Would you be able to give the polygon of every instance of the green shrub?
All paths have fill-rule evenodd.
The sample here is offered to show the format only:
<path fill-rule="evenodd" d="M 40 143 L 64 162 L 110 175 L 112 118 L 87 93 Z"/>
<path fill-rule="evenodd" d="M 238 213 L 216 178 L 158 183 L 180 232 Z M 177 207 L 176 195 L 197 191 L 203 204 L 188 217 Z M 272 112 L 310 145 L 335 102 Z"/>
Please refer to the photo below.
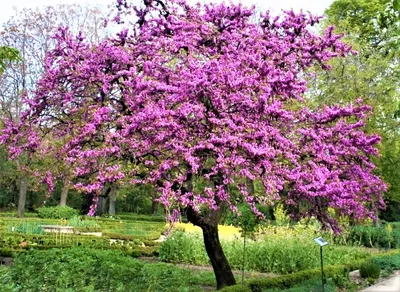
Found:
<path fill-rule="evenodd" d="M 88 220 L 85 216 L 81 216 L 75 215 L 71 217 L 70 218 L 68 221 L 68 225 L 74 227 L 81 228 L 86 227 L 84 228 L 92 227 L 90 228 L 99 227 L 99 224 L 94 220 Z"/>
<path fill-rule="evenodd" d="M 382 225 L 378 227 L 374 226 L 355 226 L 350 229 L 348 233 L 345 241 L 349 244 L 356 245 L 361 245 L 366 247 L 383 248 L 396 248 L 400 247 L 400 230 L 396 224 L 391 223 L 386 225 Z M 340 241 L 341 237 L 340 236 L 335 238 L 335 241 Z"/>
<path fill-rule="evenodd" d="M 63 207 L 59 206 L 56 206 L 52 207 L 41 207 L 37 209 L 38 215 L 41 218 L 62 219 L 69 219 L 79 214 L 78 210 L 76 210 L 72 208 L 67 206 Z"/>
<path fill-rule="evenodd" d="M 380 275 L 380 272 L 381 270 L 379 265 L 373 261 L 365 261 L 360 267 L 360 273 L 361 277 L 366 278 L 364 279 L 370 278 L 374 279 L 378 279 Z"/>

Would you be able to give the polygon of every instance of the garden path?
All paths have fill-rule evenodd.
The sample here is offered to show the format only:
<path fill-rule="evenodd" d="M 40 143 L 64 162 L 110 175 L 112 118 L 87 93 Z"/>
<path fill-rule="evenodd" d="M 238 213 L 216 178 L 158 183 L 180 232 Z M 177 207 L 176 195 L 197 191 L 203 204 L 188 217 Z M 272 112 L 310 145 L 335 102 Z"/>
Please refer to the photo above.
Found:
<path fill-rule="evenodd" d="M 397 271 L 396 276 L 390 278 L 377 284 L 360 291 L 361 292 L 400 292 L 400 271 Z"/>

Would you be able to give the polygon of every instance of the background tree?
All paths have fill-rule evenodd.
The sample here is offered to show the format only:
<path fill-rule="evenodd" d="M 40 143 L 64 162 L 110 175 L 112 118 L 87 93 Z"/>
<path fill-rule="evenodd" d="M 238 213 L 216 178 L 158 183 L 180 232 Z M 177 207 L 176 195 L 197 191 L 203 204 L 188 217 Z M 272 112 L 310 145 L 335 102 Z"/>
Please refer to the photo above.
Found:
<path fill-rule="evenodd" d="M 400 168 L 400 155 L 399 119 L 395 114 L 399 106 L 399 96 L 398 92 L 400 72 L 398 52 L 395 48 L 393 39 L 399 36 L 396 21 L 398 14 L 393 6 L 394 2 L 379 0 L 369 1 L 359 0 L 355 1 L 337 0 L 326 11 L 325 27 L 334 24 L 337 31 L 345 34 L 346 41 L 358 50 L 358 54 L 331 61 L 332 70 L 328 72 L 318 71 L 311 81 L 309 96 L 318 104 L 355 103 L 358 98 L 362 98 L 364 102 L 374 107 L 374 114 L 368 119 L 367 128 L 369 132 L 379 133 L 382 138 L 382 142 L 380 146 L 381 157 L 374 160 L 378 167 L 377 171 L 389 184 L 389 189 L 385 196 L 389 206 L 381 215 L 382 219 L 397 220 L 394 216 L 394 210 L 398 209 L 400 198 L 400 185 L 398 169 Z"/>
<path fill-rule="evenodd" d="M 16 12 L 14 16 L 5 23 L 1 32 L 0 45 L 6 46 L 0 49 L 0 57 L 5 54 L 10 57 L 15 57 L 15 52 L 7 47 L 15 47 L 20 53 L 22 62 L 14 63 L 5 70 L 0 78 L 0 103 L 2 110 L 2 117 L 15 122 L 19 122 L 23 104 L 23 95 L 35 90 L 37 82 L 43 71 L 45 56 L 48 51 L 54 48 L 56 42 L 53 37 L 60 25 L 69 26 L 76 34 L 80 31 L 85 32 L 88 41 L 98 41 L 106 35 L 104 24 L 105 17 L 100 8 L 95 6 L 83 6 L 75 4 L 73 5 L 59 5 L 33 9 L 24 9 Z M 29 186 L 30 176 L 26 169 L 31 160 L 27 157 L 15 160 L 18 177 L 19 192 L 18 215 L 22 218 L 25 207 L 27 193 Z M 60 204 L 65 204 L 69 185 L 68 175 L 61 179 L 65 182 L 62 193 Z M 65 169 L 66 166 L 59 166 Z M 1 69 L 3 63 L 0 63 Z"/>
<path fill-rule="evenodd" d="M 58 31 L 56 48 L 48 54 L 44 74 L 31 98 L 19 124 L 8 123 L 0 141 L 9 144 L 12 152 L 46 152 L 47 148 L 41 143 L 43 135 L 50 134 L 65 139 L 61 152 L 75 167 L 75 187 L 83 192 L 99 195 L 104 185 L 124 181 L 134 184 L 154 184 L 160 193 L 160 201 L 178 218 L 180 207 L 186 207 L 188 220 L 202 229 L 205 247 L 215 274 L 218 288 L 234 284 L 235 280 L 219 240 L 218 225 L 226 208 L 236 209 L 236 201 L 227 190 L 234 187 L 256 215 L 262 216 L 256 206 L 281 200 L 281 190 L 287 189 L 285 204 L 297 206 L 296 216 L 315 216 L 325 227 L 329 226 L 337 230 L 337 226 L 328 209 L 357 218 L 374 217 L 374 211 L 383 204 L 381 197 L 386 185 L 372 173 L 374 166 L 368 157 L 378 155 L 375 146 L 380 137 L 365 134 L 362 129 L 370 107 L 356 104 L 343 107 L 337 106 L 314 108 L 305 107 L 303 96 L 307 88 L 303 77 L 311 66 L 318 64 L 325 68 L 325 62 L 334 57 L 346 55 L 350 51 L 329 28 L 322 37 L 307 29 L 317 22 L 318 18 L 290 12 L 279 18 L 271 18 L 267 12 L 258 22 L 251 21 L 254 10 L 238 5 L 217 5 L 191 6 L 183 1 L 146 1 L 144 7 L 135 9 L 136 17 L 130 27 L 131 6 L 119 0 L 119 14 L 114 18 L 126 27 L 112 39 L 93 44 L 85 41 L 82 35 L 74 37 L 65 28 Z M 247 180 L 260 182 L 265 190 L 261 195 L 248 193 Z M 96 206 L 92 205 L 89 213 L 93 214 Z"/>

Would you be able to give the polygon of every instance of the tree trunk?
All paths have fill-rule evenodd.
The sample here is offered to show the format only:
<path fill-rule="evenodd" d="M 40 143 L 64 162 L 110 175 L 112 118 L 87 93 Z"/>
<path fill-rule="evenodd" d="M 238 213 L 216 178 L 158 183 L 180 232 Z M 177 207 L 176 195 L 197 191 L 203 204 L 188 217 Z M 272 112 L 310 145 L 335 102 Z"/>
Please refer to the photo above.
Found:
<path fill-rule="evenodd" d="M 67 199 L 68 195 L 69 187 L 69 182 L 67 178 L 64 178 L 63 181 L 63 185 L 60 198 L 60 202 L 59 205 L 62 206 L 66 206 Z"/>
<path fill-rule="evenodd" d="M 105 213 L 106 209 L 106 207 L 107 201 L 105 197 L 99 196 L 98 199 L 96 213 L 97 216 L 100 216 Z"/>
<path fill-rule="evenodd" d="M 253 196 L 255 192 L 254 187 L 254 182 L 250 179 L 247 177 L 246 178 L 246 183 L 247 191 L 249 195 Z"/>
<path fill-rule="evenodd" d="M 112 185 L 111 190 L 109 196 L 109 215 L 114 215 L 116 214 L 115 207 L 117 191 L 117 187 L 114 185 Z"/>
<path fill-rule="evenodd" d="M 24 213 L 26 201 L 27 188 L 28 184 L 28 178 L 25 176 L 23 176 L 20 180 L 19 192 L 18 209 L 17 213 L 20 218 L 24 217 Z"/>
<path fill-rule="evenodd" d="M 207 253 L 213 268 L 216 279 L 217 285 L 218 290 L 223 288 L 227 286 L 231 286 L 236 284 L 231 268 L 227 259 L 222 249 L 219 238 L 218 231 L 218 220 L 210 220 L 210 218 L 216 219 L 216 217 L 212 215 L 204 218 L 196 213 L 192 208 L 188 207 L 187 213 L 187 217 L 190 222 L 195 225 L 201 227 L 203 233 L 203 237 L 206 250 Z"/>
<path fill-rule="evenodd" d="M 235 285 L 236 282 L 229 264 L 223 251 L 220 242 L 218 232 L 218 227 L 210 225 L 203 225 L 202 228 L 205 247 L 211 263 L 213 268 L 217 283 L 217 290 L 221 289 L 227 286 Z"/>
<path fill-rule="evenodd" d="M 158 210 L 159 203 L 160 202 L 156 201 L 156 199 L 153 199 L 152 202 L 152 215 L 156 215 Z"/>

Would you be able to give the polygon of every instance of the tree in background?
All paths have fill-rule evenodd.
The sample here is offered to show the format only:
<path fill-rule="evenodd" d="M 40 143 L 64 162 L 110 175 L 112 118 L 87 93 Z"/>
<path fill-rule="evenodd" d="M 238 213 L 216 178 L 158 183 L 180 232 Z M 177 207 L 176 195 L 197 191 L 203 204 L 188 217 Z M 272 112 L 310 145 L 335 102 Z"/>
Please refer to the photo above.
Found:
<path fill-rule="evenodd" d="M 113 38 L 92 45 L 81 33 L 74 37 L 64 28 L 57 33 L 57 46 L 47 55 L 44 74 L 37 86 L 37 90 L 28 100 L 20 123 L 7 122 L 0 141 L 8 145 L 13 158 L 23 152 L 44 154 L 53 149 L 44 143 L 46 134 L 64 141 L 60 150 L 66 161 L 74 165 L 75 188 L 87 193 L 99 195 L 104 186 L 122 181 L 134 184 L 153 184 L 161 194 L 159 200 L 177 218 L 180 207 L 185 207 L 188 220 L 202 229 L 206 250 L 215 273 L 218 288 L 234 284 L 235 280 L 219 241 L 218 224 L 226 208 L 237 209 L 237 203 L 228 190 L 234 187 L 254 213 L 262 217 L 256 205 L 268 205 L 281 200 L 281 190 L 286 189 L 285 203 L 296 208 L 296 216 L 314 216 L 326 227 L 330 226 L 337 231 L 337 225 L 327 209 L 356 218 L 374 217 L 374 212 L 383 204 L 381 197 L 386 185 L 372 173 L 374 166 L 369 157 L 377 155 L 378 136 L 364 134 L 364 123 L 370 107 L 358 104 L 309 108 L 302 97 L 307 89 L 304 77 L 311 66 L 320 65 L 325 69 L 327 60 L 346 55 L 351 51 L 330 28 L 320 37 L 307 28 L 318 22 L 318 18 L 290 12 L 279 18 L 273 18 L 267 13 L 254 22 L 254 10 L 238 5 L 215 4 L 192 6 L 182 1 L 145 1 L 144 7 L 134 9 L 136 17 L 131 17 L 132 9 L 127 2 L 119 1 L 119 12 L 115 19 L 125 27 Z M 264 189 L 263 193 L 250 192 L 248 181 L 258 182 Z M 89 213 L 94 214 L 94 204 Z"/>
<path fill-rule="evenodd" d="M 350 1 L 346 0 L 337 0 L 327 9 L 326 14 L 325 26 L 334 24 L 338 32 L 344 33 L 346 42 L 358 50 L 358 55 L 351 55 L 341 59 L 336 59 L 330 62 L 332 69 L 328 72 L 318 71 L 312 79 L 309 94 L 312 100 L 318 104 L 355 103 L 358 98 L 362 98 L 365 103 L 371 105 L 374 109 L 374 113 L 368 120 L 366 127 L 369 132 L 378 133 L 382 138 L 382 142 L 379 147 L 381 156 L 373 161 L 379 166 L 376 172 L 380 174 L 389 185 L 389 189 L 385 196 L 388 208 L 380 214 L 383 219 L 398 220 L 393 215 L 400 205 L 400 183 L 399 179 L 400 173 L 400 143 L 399 120 L 395 113 L 399 107 L 399 83 L 400 77 L 399 54 L 394 40 L 400 36 L 398 26 L 398 12 L 394 6 L 395 2 L 384 0 L 367 1 L 363 0 Z"/>
<path fill-rule="evenodd" d="M 0 46 L 0 73 L 3 74 L 7 67 L 7 64 L 14 61 L 18 61 L 21 59 L 18 51 L 14 48 L 9 47 L 5 46 Z"/>
<path fill-rule="evenodd" d="M 105 17 L 100 8 L 95 6 L 84 6 L 76 5 L 59 5 L 33 9 L 25 9 L 15 12 L 15 15 L 4 24 L 0 36 L 0 45 L 8 46 L 0 48 L 0 60 L 3 55 L 14 58 L 16 52 L 8 47 L 15 47 L 20 53 L 20 62 L 11 64 L 3 73 L 0 78 L 0 95 L 1 117 L 18 123 L 22 111 L 24 95 L 35 90 L 37 82 L 43 72 L 46 53 L 55 47 L 56 41 L 53 37 L 60 25 L 69 26 L 74 33 L 85 32 L 88 41 L 96 42 L 105 37 L 106 33 L 104 26 Z M 35 168 L 31 158 L 27 156 L 20 156 L 15 162 L 19 193 L 18 208 L 18 216 L 22 217 L 25 208 L 27 192 L 33 179 L 32 172 L 27 170 Z M 46 158 L 52 161 L 52 168 L 57 167 L 61 168 L 55 173 L 59 174 L 58 178 L 64 182 L 60 205 L 65 205 L 70 184 L 68 174 L 62 171 L 68 169 L 68 165 L 58 165 L 53 162 L 61 161 L 55 156 Z M 0 62 L 0 70 L 4 64 Z"/>

